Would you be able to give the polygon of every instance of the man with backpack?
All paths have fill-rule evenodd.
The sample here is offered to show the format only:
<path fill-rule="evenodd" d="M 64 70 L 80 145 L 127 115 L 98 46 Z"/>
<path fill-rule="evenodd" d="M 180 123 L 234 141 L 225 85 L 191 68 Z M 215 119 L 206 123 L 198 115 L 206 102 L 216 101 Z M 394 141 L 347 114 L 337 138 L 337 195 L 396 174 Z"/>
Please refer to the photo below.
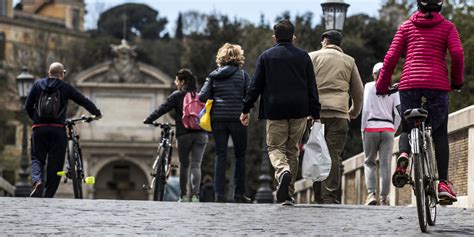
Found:
<path fill-rule="evenodd" d="M 29 116 L 33 121 L 31 143 L 32 176 L 33 190 L 30 195 L 32 197 L 42 197 L 53 198 L 59 185 L 60 179 L 56 172 L 63 170 L 67 141 L 66 131 L 64 127 L 64 123 L 66 119 L 66 115 L 68 100 L 71 100 L 83 107 L 92 114 L 101 118 L 101 112 L 93 103 L 68 83 L 64 82 L 65 71 L 64 66 L 60 63 L 56 62 L 51 64 L 49 68 L 48 77 L 37 81 L 33 86 L 28 96 L 25 104 L 25 108 Z M 43 174 L 46 163 L 46 180 Z M 43 183 L 45 179 L 47 183 Z"/>

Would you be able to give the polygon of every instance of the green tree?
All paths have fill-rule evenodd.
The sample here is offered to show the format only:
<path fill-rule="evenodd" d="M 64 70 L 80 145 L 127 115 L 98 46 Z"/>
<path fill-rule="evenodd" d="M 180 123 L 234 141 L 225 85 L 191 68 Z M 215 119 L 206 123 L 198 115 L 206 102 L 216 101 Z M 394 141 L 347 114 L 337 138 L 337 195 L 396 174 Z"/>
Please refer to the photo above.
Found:
<path fill-rule="evenodd" d="M 98 32 L 105 35 L 109 35 L 119 39 L 123 38 L 130 40 L 136 37 L 147 39 L 160 39 L 160 35 L 164 30 L 167 23 L 167 19 L 158 17 L 159 12 L 144 4 L 126 3 L 110 9 L 101 14 L 98 23 Z"/>

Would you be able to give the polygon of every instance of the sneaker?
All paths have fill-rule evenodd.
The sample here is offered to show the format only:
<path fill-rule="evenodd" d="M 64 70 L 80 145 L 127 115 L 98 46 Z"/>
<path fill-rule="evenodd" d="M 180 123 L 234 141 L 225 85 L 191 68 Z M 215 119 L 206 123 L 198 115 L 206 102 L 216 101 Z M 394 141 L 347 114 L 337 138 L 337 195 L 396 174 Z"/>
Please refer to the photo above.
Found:
<path fill-rule="evenodd" d="M 389 206 L 390 204 L 390 199 L 389 201 L 388 197 L 382 197 L 380 200 L 380 205 L 383 206 Z"/>
<path fill-rule="evenodd" d="M 196 195 L 192 195 L 191 202 L 200 202 L 199 199 L 200 198 Z"/>
<path fill-rule="evenodd" d="M 178 202 L 188 202 L 189 201 L 186 196 L 181 196 L 178 200 Z"/>
<path fill-rule="evenodd" d="M 375 194 L 376 193 L 372 192 L 370 193 L 369 193 L 366 200 L 365 205 L 377 205 L 377 201 L 375 195 Z"/>
<path fill-rule="evenodd" d="M 456 193 L 452 190 L 452 183 L 448 181 L 440 181 L 438 185 L 438 195 L 439 201 L 441 205 L 451 205 L 452 203 L 457 201 Z"/>
<path fill-rule="evenodd" d="M 295 201 L 292 197 L 288 197 L 282 204 L 284 206 L 294 206 L 295 202 Z"/>
<path fill-rule="evenodd" d="M 281 176 L 279 186 L 277 192 L 277 202 L 280 203 L 285 202 L 285 200 L 287 200 L 289 195 L 288 193 L 288 189 L 291 182 L 292 176 L 291 178 L 291 173 L 287 171 L 285 171 Z"/>
<path fill-rule="evenodd" d="M 409 164 L 408 153 L 404 152 L 402 152 L 398 158 L 397 161 L 397 166 L 395 171 L 392 177 L 392 182 L 394 186 L 398 188 L 402 188 L 408 181 L 408 178 L 406 172 L 407 172 L 407 168 Z"/>
<path fill-rule="evenodd" d="M 234 198 L 234 202 L 237 203 L 252 203 L 252 202 L 251 198 L 248 197 L 244 195 L 235 195 Z"/>
<path fill-rule="evenodd" d="M 34 183 L 32 192 L 30 193 L 30 197 L 43 197 L 43 184 L 39 181 L 38 181 Z"/>

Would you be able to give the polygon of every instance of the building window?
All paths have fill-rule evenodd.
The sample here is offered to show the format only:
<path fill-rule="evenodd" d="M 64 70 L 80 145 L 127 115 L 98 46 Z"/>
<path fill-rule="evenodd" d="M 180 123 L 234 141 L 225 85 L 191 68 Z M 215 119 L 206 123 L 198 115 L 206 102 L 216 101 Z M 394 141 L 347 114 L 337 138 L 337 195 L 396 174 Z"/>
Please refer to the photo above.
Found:
<path fill-rule="evenodd" d="M 4 16 L 8 13 L 7 12 L 6 0 L 0 0 L 0 16 Z"/>
<path fill-rule="evenodd" d="M 16 126 L 10 125 L 3 125 L 5 126 L 0 125 L 1 130 L 3 130 L 4 131 L 2 135 L 2 141 L 3 145 L 15 145 L 16 143 Z"/>
<path fill-rule="evenodd" d="M 80 30 L 80 23 L 81 25 L 80 18 L 80 11 L 77 9 L 73 9 L 72 20 L 72 26 L 74 30 Z"/>
<path fill-rule="evenodd" d="M 4 32 L 0 32 L 0 61 L 6 60 L 5 59 L 5 49 L 6 41 L 6 37 Z"/>

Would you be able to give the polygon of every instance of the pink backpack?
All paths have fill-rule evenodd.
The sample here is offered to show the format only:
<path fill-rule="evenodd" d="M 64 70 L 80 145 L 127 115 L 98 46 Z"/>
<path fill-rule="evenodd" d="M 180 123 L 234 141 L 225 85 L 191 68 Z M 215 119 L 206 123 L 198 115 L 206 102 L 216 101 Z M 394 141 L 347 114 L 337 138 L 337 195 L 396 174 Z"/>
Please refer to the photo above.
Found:
<path fill-rule="evenodd" d="M 202 130 L 201 129 L 198 123 L 198 117 L 205 105 L 205 103 L 200 102 L 198 96 L 196 92 L 187 92 L 184 98 L 183 103 L 183 109 L 182 122 L 184 127 L 188 129 L 198 130 Z"/>

